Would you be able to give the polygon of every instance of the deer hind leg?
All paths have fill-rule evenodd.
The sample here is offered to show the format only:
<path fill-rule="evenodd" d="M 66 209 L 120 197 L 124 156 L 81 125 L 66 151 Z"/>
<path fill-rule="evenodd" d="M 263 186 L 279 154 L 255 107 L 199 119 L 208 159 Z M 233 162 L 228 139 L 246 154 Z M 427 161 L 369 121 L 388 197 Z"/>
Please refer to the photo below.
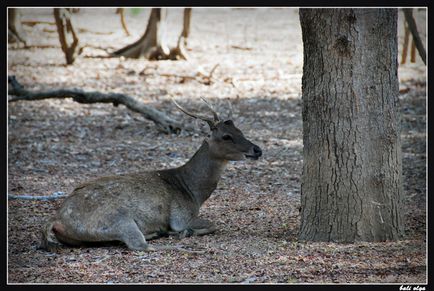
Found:
<path fill-rule="evenodd" d="M 71 246 L 79 246 L 83 244 L 83 242 L 79 240 L 74 238 L 69 234 L 68 235 L 68 231 L 63 223 L 59 221 L 55 221 L 52 226 L 52 230 L 56 238 L 60 243 Z"/>
<path fill-rule="evenodd" d="M 51 218 L 46 224 L 41 231 L 41 242 L 38 248 L 50 251 L 59 246 L 59 243 L 75 246 L 79 245 L 81 242 L 76 240 L 70 239 L 65 233 L 65 228 L 63 224 L 55 218 Z"/>

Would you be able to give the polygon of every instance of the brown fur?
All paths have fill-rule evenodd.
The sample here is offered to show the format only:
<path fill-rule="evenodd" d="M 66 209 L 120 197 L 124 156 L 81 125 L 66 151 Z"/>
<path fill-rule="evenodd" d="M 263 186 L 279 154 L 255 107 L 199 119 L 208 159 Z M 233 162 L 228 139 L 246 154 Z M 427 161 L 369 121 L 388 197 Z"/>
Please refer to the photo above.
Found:
<path fill-rule="evenodd" d="M 77 187 L 65 200 L 55 216 L 48 221 L 42 231 L 41 248 L 49 249 L 56 245 L 56 241 L 67 245 L 76 246 L 89 242 L 122 241 L 132 250 L 151 250 L 156 249 L 149 246 L 146 240 L 169 234 L 177 234 L 181 237 L 188 235 L 203 235 L 214 232 L 217 228 L 209 221 L 198 218 L 199 208 L 215 189 L 228 160 L 240 160 L 249 157 L 258 158 L 261 154 L 260 148 L 247 140 L 231 121 L 217 123 L 212 130 L 211 137 L 205 140 L 202 145 L 192 158 L 180 168 L 115 176 L 103 177 L 85 183 Z M 158 249 L 181 249 L 177 247 L 163 246 Z M 232 136 L 229 140 L 226 135 Z"/>

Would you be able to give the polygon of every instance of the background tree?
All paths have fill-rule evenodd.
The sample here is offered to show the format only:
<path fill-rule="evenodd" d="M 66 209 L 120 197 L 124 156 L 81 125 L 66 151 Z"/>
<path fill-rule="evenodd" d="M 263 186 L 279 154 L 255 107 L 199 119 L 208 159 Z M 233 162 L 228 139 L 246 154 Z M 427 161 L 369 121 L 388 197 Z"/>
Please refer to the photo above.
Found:
<path fill-rule="evenodd" d="M 66 61 L 68 65 L 73 63 L 79 51 L 78 49 L 79 40 L 76 34 L 72 24 L 70 12 L 69 8 L 54 8 L 53 12 L 61 46 L 62 50 L 65 55 Z"/>
<path fill-rule="evenodd" d="M 8 41 L 11 42 L 20 42 L 24 43 L 25 46 L 26 44 L 25 38 L 24 36 L 24 32 L 20 19 L 20 13 L 18 9 L 16 8 L 8 8 Z"/>
<path fill-rule="evenodd" d="M 113 56 L 122 56 L 130 58 L 139 58 L 143 57 L 150 60 L 163 59 L 186 59 L 187 57 L 183 46 L 189 33 L 189 28 L 191 16 L 191 10 L 184 14 L 184 27 L 178 42 L 177 47 L 171 49 L 166 45 L 162 36 L 162 28 L 167 12 L 165 9 L 159 8 L 153 8 L 151 11 L 145 32 L 140 39 L 133 43 L 112 53 Z M 179 41 L 183 38 L 184 42 Z"/>
<path fill-rule="evenodd" d="M 125 17 L 125 9 L 123 8 L 117 8 L 115 13 L 120 15 L 120 19 L 121 21 L 122 27 L 126 35 L 129 36 L 130 34 L 126 24 Z"/>
<path fill-rule="evenodd" d="M 401 206 L 402 194 L 402 177 L 400 127 L 400 118 L 398 110 L 397 44 L 397 9 L 299 9 L 304 49 L 304 59 L 302 83 L 304 160 L 301 191 L 301 223 L 299 238 L 303 240 L 347 242 L 397 240 L 403 233 L 403 226 Z"/>
<path fill-rule="evenodd" d="M 184 11 L 183 25 L 183 29 L 179 37 L 178 42 L 178 47 L 180 46 L 179 42 L 183 41 L 183 45 L 186 46 L 187 46 L 187 40 L 190 33 L 190 27 L 192 12 L 192 8 L 185 8 Z"/>

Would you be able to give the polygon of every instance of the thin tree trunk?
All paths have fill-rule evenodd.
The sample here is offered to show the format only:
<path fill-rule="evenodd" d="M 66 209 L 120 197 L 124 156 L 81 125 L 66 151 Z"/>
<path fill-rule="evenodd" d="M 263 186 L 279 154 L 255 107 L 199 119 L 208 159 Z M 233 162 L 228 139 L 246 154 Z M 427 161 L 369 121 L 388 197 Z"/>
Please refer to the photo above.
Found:
<path fill-rule="evenodd" d="M 397 240 L 403 236 L 402 199 L 402 177 L 400 129 L 400 119 L 398 107 L 397 48 L 397 9 L 299 9 L 304 48 L 304 60 L 302 84 L 304 161 L 302 179 L 300 240 L 348 242 Z"/>
<path fill-rule="evenodd" d="M 176 60 L 176 59 L 180 59 L 187 60 L 188 56 L 187 52 L 185 48 L 187 44 L 187 40 L 190 33 L 190 25 L 191 21 L 192 9 L 190 8 L 185 8 L 184 11 L 183 25 L 183 29 L 178 39 L 177 46 L 171 49 L 170 52 L 169 59 Z"/>
<path fill-rule="evenodd" d="M 130 34 L 129 32 L 126 24 L 124 12 L 126 10 L 123 8 L 117 8 L 116 13 L 119 14 L 120 14 L 121 24 L 124 31 L 127 36 L 131 35 Z"/>
<path fill-rule="evenodd" d="M 410 57 L 410 61 L 411 63 L 415 63 L 416 61 L 416 47 L 414 39 L 413 38 L 411 42 Z"/>
<path fill-rule="evenodd" d="M 26 46 L 26 42 L 24 36 L 24 32 L 20 19 L 20 13 L 18 9 L 16 8 L 8 8 L 8 41 L 11 42 L 22 42 Z"/>
<path fill-rule="evenodd" d="M 54 8 L 53 11 L 54 16 L 59 36 L 59 40 L 61 45 L 62 50 L 65 54 L 66 62 L 68 65 L 73 63 L 78 53 L 78 48 L 79 40 L 75 32 L 72 24 L 69 10 L 62 8 Z M 71 37 L 68 37 L 69 33 Z"/>
<path fill-rule="evenodd" d="M 187 46 L 187 40 L 189 36 L 190 32 L 190 28 L 192 12 L 192 8 L 185 8 L 184 11 L 183 25 L 183 29 L 181 33 L 180 37 L 178 41 L 178 46 L 182 39 L 184 46 Z"/>
<path fill-rule="evenodd" d="M 403 49 L 402 51 L 401 64 L 405 64 L 406 62 L 408 51 L 409 39 L 410 33 L 407 22 L 405 20 L 404 22 L 404 33 L 405 31 L 404 38 Z"/>

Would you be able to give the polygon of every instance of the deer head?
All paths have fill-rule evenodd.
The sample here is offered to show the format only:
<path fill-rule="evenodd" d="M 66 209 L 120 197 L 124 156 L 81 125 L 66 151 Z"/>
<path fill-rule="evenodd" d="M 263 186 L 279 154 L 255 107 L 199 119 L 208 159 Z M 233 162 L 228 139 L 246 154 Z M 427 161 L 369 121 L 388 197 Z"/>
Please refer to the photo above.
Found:
<path fill-rule="evenodd" d="M 190 112 L 181 106 L 173 99 L 172 100 L 179 109 L 186 114 L 194 118 L 200 119 L 208 123 L 211 131 L 210 135 L 206 140 L 209 146 L 211 156 L 217 159 L 234 161 L 243 160 L 246 158 L 257 160 L 262 155 L 262 151 L 260 147 L 247 140 L 241 131 L 237 128 L 232 120 L 228 120 L 222 121 L 212 106 L 203 98 L 202 99 L 213 114 L 213 119 L 206 116 Z"/>

